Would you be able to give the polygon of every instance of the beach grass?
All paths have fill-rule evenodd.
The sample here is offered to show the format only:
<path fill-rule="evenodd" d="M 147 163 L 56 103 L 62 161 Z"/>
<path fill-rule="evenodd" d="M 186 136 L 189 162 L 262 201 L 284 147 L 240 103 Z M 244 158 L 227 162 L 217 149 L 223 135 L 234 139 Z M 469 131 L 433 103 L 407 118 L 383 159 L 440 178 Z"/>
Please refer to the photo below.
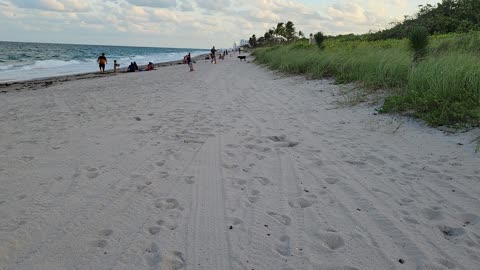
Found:
<path fill-rule="evenodd" d="M 254 53 L 257 62 L 266 65 L 272 69 L 294 74 L 304 74 L 311 78 L 334 77 L 337 83 L 360 82 L 365 88 L 391 90 L 382 107 L 380 112 L 389 113 L 405 113 L 422 119 L 433 126 L 439 126 L 446 125 L 455 127 L 480 126 L 480 64 L 480 49 L 478 45 L 480 40 L 480 32 L 432 36 L 427 55 L 423 60 L 413 64 L 413 58 L 408 49 L 407 40 L 389 40 L 373 41 L 359 40 L 351 41 L 332 38 L 325 40 L 325 48 L 321 50 L 305 41 L 298 41 L 290 44 L 256 49 Z"/>

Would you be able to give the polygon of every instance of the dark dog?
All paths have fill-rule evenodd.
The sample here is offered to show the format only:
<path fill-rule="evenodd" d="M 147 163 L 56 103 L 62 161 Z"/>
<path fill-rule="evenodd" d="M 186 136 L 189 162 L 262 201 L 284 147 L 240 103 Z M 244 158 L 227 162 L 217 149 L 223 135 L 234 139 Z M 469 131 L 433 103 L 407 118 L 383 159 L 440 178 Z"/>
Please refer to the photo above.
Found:
<path fill-rule="evenodd" d="M 241 60 L 239 61 L 243 60 L 246 61 L 246 56 L 239 56 L 237 57 Z"/>

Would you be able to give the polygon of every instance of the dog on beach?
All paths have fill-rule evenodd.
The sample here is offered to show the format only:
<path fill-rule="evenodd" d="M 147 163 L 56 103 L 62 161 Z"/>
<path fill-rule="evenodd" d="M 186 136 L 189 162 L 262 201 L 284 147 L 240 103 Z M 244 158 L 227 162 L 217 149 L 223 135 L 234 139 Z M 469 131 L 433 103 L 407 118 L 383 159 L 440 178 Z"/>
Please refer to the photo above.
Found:
<path fill-rule="evenodd" d="M 238 57 L 240 60 L 241 62 L 242 60 L 246 61 L 246 56 L 238 56 Z"/>

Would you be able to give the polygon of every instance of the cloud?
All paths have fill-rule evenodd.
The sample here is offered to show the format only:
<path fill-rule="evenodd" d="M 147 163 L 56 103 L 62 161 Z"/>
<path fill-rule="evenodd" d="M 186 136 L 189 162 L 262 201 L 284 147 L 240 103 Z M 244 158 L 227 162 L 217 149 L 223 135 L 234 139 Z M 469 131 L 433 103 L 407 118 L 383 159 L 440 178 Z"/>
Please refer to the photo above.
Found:
<path fill-rule="evenodd" d="M 198 7 L 202 8 L 211 12 L 223 10 L 230 7 L 232 3 L 232 1 L 230 0 L 196 0 L 196 3 Z"/>
<path fill-rule="evenodd" d="M 130 4 L 138 6 L 152 7 L 159 8 L 167 8 L 176 7 L 177 3 L 177 1 L 175 0 L 127 0 Z"/>
<path fill-rule="evenodd" d="M 91 9 L 90 3 L 86 1 L 80 0 L 10 0 L 11 3 L 16 6 L 21 8 L 46 10 L 68 12 L 74 11 L 77 12 L 85 12 Z"/>
<path fill-rule="evenodd" d="M 192 1 L 187 0 L 184 0 L 180 1 L 179 7 L 181 11 L 194 11 L 194 6 Z"/>

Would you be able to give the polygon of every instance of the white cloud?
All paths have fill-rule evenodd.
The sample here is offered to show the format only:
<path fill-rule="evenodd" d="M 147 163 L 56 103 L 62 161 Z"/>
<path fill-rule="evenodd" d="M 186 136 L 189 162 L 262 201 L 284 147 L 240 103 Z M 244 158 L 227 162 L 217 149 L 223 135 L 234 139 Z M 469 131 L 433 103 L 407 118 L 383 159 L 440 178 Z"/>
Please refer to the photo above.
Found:
<path fill-rule="evenodd" d="M 223 10 L 230 7 L 232 3 L 232 1 L 230 0 L 196 0 L 196 3 L 198 7 L 202 8 L 211 12 L 222 10 Z"/>
<path fill-rule="evenodd" d="M 91 9 L 90 3 L 86 1 L 80 0 L 10 0 L 11 3 L 16 6 L 22 8 L 36 9 L 58 11 L 68 11 L 83 12 L 87 11 Z"/>
<path fill-rule="evenodd" d="M 174 7 L 177 5 L 176 0 L 126 0 L 133 5 L 140 6 L 152 7 L 161 8 L 167 8 Z"/>
<path fill-rule="evenodd" d="M 181 11 L 194 11 L 194 6 L 192 1 L 188 0 L 183 0 L 179 1 L 179 7 Z"/>

